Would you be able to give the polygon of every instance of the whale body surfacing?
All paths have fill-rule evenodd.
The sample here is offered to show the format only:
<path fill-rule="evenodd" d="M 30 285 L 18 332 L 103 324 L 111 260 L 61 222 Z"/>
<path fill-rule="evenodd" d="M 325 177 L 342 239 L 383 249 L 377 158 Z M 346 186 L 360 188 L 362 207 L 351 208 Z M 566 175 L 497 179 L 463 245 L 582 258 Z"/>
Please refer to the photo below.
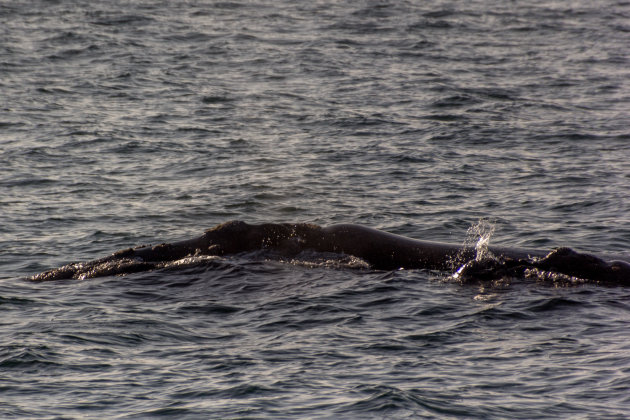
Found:
<path fill-rule="evenodd" d="M 287 256 L 292 256 L 306 250 L 350 255 L 360 258 L 376 270 L 411 269 L 425 269 L 455 272 L 454 277 L 461 280 L 509 277 L 513 278 L 524 277 L 575 279 L 606 284 L 630 285 L 630 264 L 623 261 L 609 261 L 587 254 L 578 253 L 568 248 L 559 248 L 550 252 L 546 251 L 514 248 L 487 247 L 493 257 L 479 260 L 475 248 L 443 243 L 423 241 L 394 234 L 355 224 L 341 224 L 324 227 L 312 224 L 270 223 L 255 225 L 240 221 L 231 221 L 216 226 L 206 231 L 202 236 L 184 241 L 125 249 L 103 258 L 87 262 L 71 264 L 35 275 L 29 279 L 39 281 L 65 279 L 79 279 L 144 271 L 164 267 L 169 262 L 192 256 L 206 255 L 213 256 L 224 256 L 259 250 L 271 250 Z"/>

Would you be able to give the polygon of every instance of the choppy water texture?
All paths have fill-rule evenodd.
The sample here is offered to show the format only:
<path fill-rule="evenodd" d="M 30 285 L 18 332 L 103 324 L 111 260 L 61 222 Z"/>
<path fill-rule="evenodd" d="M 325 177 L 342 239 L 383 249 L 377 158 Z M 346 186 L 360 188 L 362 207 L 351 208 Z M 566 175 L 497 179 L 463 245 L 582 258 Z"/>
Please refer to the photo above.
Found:
<path fill-rule="evenodd" d="M 630 289 L 589 286 L 554 288 L 521 280 L 490 286 L 461 285 L 438 273 L 416 270 L 385 272 L 356 267 L 344 260 L 313 262 L 268 261 L 254 256 L 208 259 L 192 266 L 90 280 L 31 283 L 19 278 L 73 261 L 93 259 L 128 246 L 189 238 L 220 222 L 236 218 L 252 222 L 359 223 L 422 239 L 464 243 L 468 228 L 484 217 L 496 228 L 490 243 L 539 248 L 565 245 L 584 251 L 630 256 L 630 61 L 630 4 L 621 1 L 507 2 L 489 0 L 464 2 L 392 2 L 16 1 L 0 3 L 0 413 L 3 418 L 504 418 L 624 418 L 630 411 Z"/>

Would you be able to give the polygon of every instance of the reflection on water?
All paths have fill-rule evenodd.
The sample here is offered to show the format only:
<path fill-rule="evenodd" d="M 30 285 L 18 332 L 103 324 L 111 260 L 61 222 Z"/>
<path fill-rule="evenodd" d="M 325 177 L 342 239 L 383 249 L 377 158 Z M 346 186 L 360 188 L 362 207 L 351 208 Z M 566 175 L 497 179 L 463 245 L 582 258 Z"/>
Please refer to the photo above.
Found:
<path fill-rule="evenodd" d="M 160 415 L 182 418 L 443 417 L 624 417 L 628 411 L 628 294 L 623 287 L 561 287 L 521 282 L 479 286 L 454 282 L 440 274 L 414 270 L 379 272 L 323 262 L 300 264 L 237 257 L 118 277 L 34 284 L 15 279 L 75 261 L 87 261 L 129 246 L 190 238 L 227 219 L 266 222 L 358 223 L 421 239 L 460 243 L 469 237 L 470 245 L 486 251 L 488 244 L 545 249 L 568 245 L 579 251 L 628 255 L 630 177 L 626 46 L 628 16 L 623 3 L 480 2 L 449 4 L 438 2 L 265 3 L 261 2 L 64 2 L 8 3 L 0 5 L 0 109 L 0 296 L 4 417 L 150 417 Z"/>

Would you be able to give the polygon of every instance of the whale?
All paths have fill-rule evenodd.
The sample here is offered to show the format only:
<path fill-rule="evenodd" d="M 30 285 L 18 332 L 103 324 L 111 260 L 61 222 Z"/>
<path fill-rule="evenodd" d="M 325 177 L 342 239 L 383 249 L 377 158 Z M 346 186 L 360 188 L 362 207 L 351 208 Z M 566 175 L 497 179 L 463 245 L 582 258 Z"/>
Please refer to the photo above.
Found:
<path fill-rule="evenodd" d="M 201 236 L 177 242 L 123 249 L 103 258 L 85 262 L 73 263 L 32 276 L 29 280 L 38 281 L 69 279 L 81 279 L 103 276 L 127 274 L 161 268 L 171 262 L 194 256 L 226 256 L 261 250 L 268 250 L 286 256 L 294 256 L 305 250 L 318 252 L 350 255 L 365 261 L 373 270 L 424 269 L 451 272 L 453 277 L 462 281 L 507 278 L 521 278 L 532 277 L 540 279 L 593 282 L 603 284 L 630 285 L 630 263 L 620 260 L 609 260 L 589 254 L 577 252 L 566 247 L 549 250 L 489 246 L 481 259 L 476 247 L 415 239 L 356 224 L 337 224 L 325 227 L 306 223 L 274 223 L 252 224 L 242 221 L 229 221 L 206 230 Z"/>

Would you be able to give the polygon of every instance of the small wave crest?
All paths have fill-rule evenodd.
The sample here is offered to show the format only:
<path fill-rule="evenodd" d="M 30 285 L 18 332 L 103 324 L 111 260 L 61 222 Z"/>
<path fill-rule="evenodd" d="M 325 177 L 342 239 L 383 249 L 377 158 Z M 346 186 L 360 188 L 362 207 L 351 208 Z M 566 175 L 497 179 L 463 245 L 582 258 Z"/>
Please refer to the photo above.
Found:
<path fill-rule="evenodd" d="M 162 262 L 156 262 L 144 261 L 139 258 L 108 258 L 89 262 L 71 263 L 55 269 L 49 270 L 31 277 L 29 279 L 35 281 L 46 281 L 67 279 L 82 280 L 98 277 L 120 275 L 125 275 L 134 273 L 159 269 L 167 269 L 171 268 L 178 269 L 205 264 L 222 260 L 222 257 L 202 255 L 194 255 L 172 261 Z"/>
<path fill-rule="evenodd" d="M 370 267 L 369 263 L 360 258 L 350 255 L 333 253 L 329 253 L 310 251 L 302 251 L 296 256 L 288 261 L 290 264 L 311 268 L 352 269 L 369 269 Z"/>

